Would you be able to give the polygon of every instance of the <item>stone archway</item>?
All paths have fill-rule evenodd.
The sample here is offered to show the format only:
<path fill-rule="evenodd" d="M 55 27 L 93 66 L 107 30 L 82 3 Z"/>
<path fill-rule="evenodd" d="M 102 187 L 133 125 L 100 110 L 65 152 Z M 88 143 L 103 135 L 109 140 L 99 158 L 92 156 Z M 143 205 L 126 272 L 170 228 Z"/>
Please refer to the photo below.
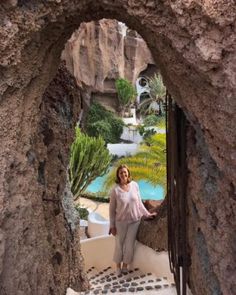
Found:
<path fill-rule="evenodd" d="M 53 173 L 60 172 L 44 169 L 54 165 L 54 159 L 50 153 L 56 143 L 46 141 L 59 129 L 47 129 L 47 122 L 41 126 L 40 108 L 43 93 L 56 72 L 61 52 L 66 41 L 81 22 L 106 17 L 119 19 L 140 33 L 147 43 L 162 74 L 166 85 L 170 92 L 187 116 L 192 126 L 188 136 L 188 160 L 189 180 L 187 189 L 188 203 L 189 246 L 192 262 L 190 270 L 191 288 L 195 294 L 232 294 L 235 287 L 234 277 L 235 269 L 233 264 L 235 253 L 235 172 L 235 101 L 236 87 L 235 64 L 236 60 L 235 23 L 236 14 L 234 1 L 210 1 L 199 4 L 196 0 L 184 1 L 144 1 L 140 0 L 114 1 L 101 0 L 97 1 L 20 1 L 5 0 L 0 6 L 1 28 L 0 34 L 2 42 L 0 48 L 1 60 L 0 109 L 1 127 L 0 134 L 1 138 L 0 159 L 1 166 L 0 231 L 0 286 L 2 294 L 63 294 L 67 285 L 72 284 L 76 288 L 81 288 L 83 281 L 83 274 L 79 268 L 73 271 L 74 263 L 80 256 L 74 252 L 79 249 L 73 233 L 73 223 L 67 219 L 62 208 L 62 199 L 63 185 L 58 190 L 53 185 Z M 65 154 L 57 154 L 62 166 L 67 166 Z M 55 202 L 59 204 L 59 209 L 54 207 Z M 69 146 L 69 140 L 63 144 Z"/>

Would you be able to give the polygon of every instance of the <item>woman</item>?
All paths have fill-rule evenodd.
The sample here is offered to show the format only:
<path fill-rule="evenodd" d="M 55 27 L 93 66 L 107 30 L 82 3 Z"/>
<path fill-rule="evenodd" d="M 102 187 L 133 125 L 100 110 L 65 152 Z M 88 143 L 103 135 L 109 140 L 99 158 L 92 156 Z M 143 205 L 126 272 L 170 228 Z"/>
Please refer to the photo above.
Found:
<path fill-rule="evenodd" d="M 109 208 L 110 220 L 110 233 L 116 237 L 115 249 L 114 256 L 114 260 L 116 264 L 117 268 L 117 272 L 118 276 L 121 272 L 126 272 L 128 265 L 132 262 L 134 253 L 134 246 L 137 232 L 140 222 L 142 216 L 149 218 L 153 218 L 157 213 L 149 213 L 144 206 L 141 200 L 138 184 L 131 179 L 130 171 L 126 165 L 121 165 L 117 168 L 116 175 L 116 181 L 117 185 L 112 189 L 110 197 L 110 204 Z M 121 266 L 122 261 L 123 262 L 122 269 Z"/>

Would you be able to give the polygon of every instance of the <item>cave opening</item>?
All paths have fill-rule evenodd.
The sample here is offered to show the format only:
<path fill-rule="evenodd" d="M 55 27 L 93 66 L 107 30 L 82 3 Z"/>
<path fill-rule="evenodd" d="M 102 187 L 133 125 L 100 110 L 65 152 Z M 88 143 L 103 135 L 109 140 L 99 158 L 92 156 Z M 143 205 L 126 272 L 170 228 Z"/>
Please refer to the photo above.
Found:
<path fill-rule="evenodd" d="M 159 66 L 155 64 L 146 44 L 138 33 L 130 29 L 123 23 L 113 20 L 103 19 L 81 24 L 78 30 L 73 33 L 61 54 L 62 64 L 60 68 L 59 80 L 54 79 L 44 94 L 45 109 L 52 106 L 49 101 L 60 92 L 59 88 L 55 90 L 59 85 L 70 80 L 69 75 L 73 76 L 76 82 L 76 86 L 74 91 L 78 91 L 79 101 L 79 117 L 75 125 L 82 127 L 87 134 L 85 119 L 92 103 L 99 102 L 108 110 L 119 111 L 119 104 L 117 97 L 116 80 L 123 76 L 142 88 L 142 92 L 135 99 L 140 103 L 151 98 L 150 87 L 150 79 L 160 73 Z M 173 170 L 169 163 L 168 172 L 169 176 L 165 175 L 168 182 L 168 198 L 163 203 L 158 210 L 152 204 L 152 210 L 161 211 L 160 215 L 161 225 L 156 225 L 157 233 L 162 233 L 164 237 L 158 238 L 155 243 L 155 237 L 148 242 L 152 249 L 162 251 L 168 249 L 171 268 L 175 279 L 178 294 L 187 292 L 186 285 L 188 278 L 186 240 L 187 236 L 186 213 L 186 193 L 183 187 L 183 179 L 175 174 L 182 173 L 186 179 L 186 151 L 183 145 L 182 159 L 178 159 L 178 153 L 186 139 L 186 134 L 182 134 L 179 140 L 179 133 L 183 131 L 175 127 L 178 123 L 170 111 L 175 104 L 186 120 L 184 113 L 172 99 L 169 101 L 166 89 L 162 95 L 162 103 L 165 107 L 164 117 L 169 130 L 168 134 L 169 142 L 166 147 L 168 155 L 168 149 L 173 152 L 174 157 L 169 153 L 169 161 L 176 162 L 177 166 L 181 164 L 184 168 Z M 66 106 L 68 93 L 63 89 L 61 93 L 54 101 L 53 109 L 58 108 L 58 97 L 62 97 L 64 101 L 59 114 L 67 115 L 67 121 L 72 121 L 74 114 L 70 106 Z M 88 234 L 91 239 L 91 231 L 87 228 L 85 232 L 79 231 L 82 236 Z M 142 242 L 147 243 L 145 235 L 140 234 Z M 160 115 L 160 107 L 151 114 Z M 140 232 L 145 232 L 145 223 L 142 223 Z M 175 140 L 179 150 L 172 149 Z M 176 221 L 179 225 L 178 230 L 174 228 Z M 60 195 L 60 185 L 56 192 Z M 73 94 L 70 103 L 74 103 Z M 72 214 L 71 207 L 67 214 Z M 68 77 L 63 77 L 64 71 L 69 73 L 64 74 Z M 178 212 L 178 206 L 183 206 Z M 141 61 L 142 53 L 145 57 Z M 144 45 L 139 46 L 142 40 Z M 92 253 L 87 253 L 88 258 Z M 171 131 L 172 127 L 176 132 Z M 159 168 L 160 162 L 155 171 Z M 71 124 L 66 127 L 71 128 Z M 183 218 L 180 216 L 184 213 Z"/>
<path fill-rule="evenodd" d="M 234 225 L 235 194 L 234 143 L 235 136 L 234 120 L 235 100 L 234 49 L 234 26 L 235 13 L 231 6 L 220 2 L 215 6 L 210 3 L 197 4 L 194 0 L 189 6 L 183 1 L 176 2 L 130 1 L 116 1 L 108 4 L 106 0 L 102 0 L 95 3 L 90 1 L 52 1 L 47 3 L 43 1 L 5 1 L 1 6 L 0 14 L 2 18 L 1 31 L 4 41 L 0 48 L 1 56 L 1 168 L 1 204 L 4 209 L 1 213 L 0 248 L 0 286 L 2 294 L 64 294 L 68 284 L 77 290 L 88 287 L 82 266 L 79 243 L 76 230 L 76 220 L 73 215 L 67 216 L 69 203 L 62 204 L 62 196 L 69 194 L 66 185 L 66 170 L 68 162 L 68 149 L 73 137 L 72 131 L 79 113 L 80 106 L 75 87 L 68 81 L 63 84 L 73 93 L 68 100 L 57 91 L 57 101 L 49 94 L 44 104 L 41 100 L 50 81 L 59 89 L 61 85 L 53 80 L 59 64 L 62 50 L 71 33 L 84 21 L 97 20 L 106 17 L 116 19 L 125 23 L 140 34 L 145 40 L 162 75 L 169 92 L 183 111 L 191 125 L 187 133 L 187 158 L 188 180 L 186 185 L 187 199 L 188 246 L 191 257 L 191 266 L 189 270 L 189 282 L 193 294 L 231 294 L 235 288 L 234 276 L 235 272 L 232 263 L 235 251 L 232 229 Z M 151 244 L 152 229 L 147 229 L 145 234 L 146 244 Z M 112 86 L 112 81 L 106 80 L 108 87 Z M 58 73 L 61 78 L 64 74 L 60 68 Z"/>

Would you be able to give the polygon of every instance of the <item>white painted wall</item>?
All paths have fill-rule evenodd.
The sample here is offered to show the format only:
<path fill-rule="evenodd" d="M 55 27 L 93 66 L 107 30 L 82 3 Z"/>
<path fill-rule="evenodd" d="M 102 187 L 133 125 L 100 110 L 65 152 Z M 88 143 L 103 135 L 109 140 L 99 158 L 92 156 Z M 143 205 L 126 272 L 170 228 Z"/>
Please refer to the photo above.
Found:
<path fill-rule="evenodd" d="M 115 265 L 112 260 L 113 260 L 113 255 L 115 244 L 115 238 L 112 236 L 104 236 L 102 237 L 93 238 L 81 241 L 81 249 L 85 264 L 85 269 L 87 270 L 93 266 L 99 270 L 101 270 L 109 266 L 115 269 Z M 158 277 L 167 277 L 170 282 L 173 282 L 173 276 L 169 268 L 169 263 L 168 256 L 167 252 L 156 252 L 150 248 L 136 241 L 134 259 L 131 268 L 139 268 L 143 272 L 150 272 L 154 273 Z"/>
<path fill-rule="evenodd" d="M 140 80 L 142 79 L 144 79 L 148 80 L 144 77 L 139 77 L 136 81 L 136 88 L 137 94 L 137 98 L 136 100 L 139 105 L 140 101 L 140 95 L 145 92 L 151 93 L 150 92 L 150 88 L 147 81 L 147 84 L 145 86 L 141 86 L 140 84 Z"/>
<path fill-rule="evenodd" d="M 121 139 L 126 140 L 132 141 L 133 143 L 140 144 L 138 143 L 142 142 L 142 137 L 136 129 L 137 128 L 132 126 L 128 127 L 125 126 L 123 129 L 123 132 L 121 136 Z"/>
<path fill-rule="evenodd" d="M 93 212 L 88 215 L 88 234 L 90 237 L 94 237 L 108 235 L 109 233 L 109 229 L 110 225 L 109 221 L 99 214 L 100 213 Z"/>
<path fill-rule="evenodd" d="M 107 147 L 110 153 L 110 154 L 119 156 L 126 156 L 133 155 L 137 152 L 138 148 L 138 144 L 134 143 L 128 144 L 122 143 L 118 143 L 120 144 L 108 144 Z"/>
<path fill-rule="evenodd" d="M 123 117 L 122 119 L 124 123 L 128 125 L 128 124 L 137 125 L 136 114 L 136 109 L 134 108 L 132 108 L 130 109 L 131 115 L 132 116 L 127 118 Z"/>

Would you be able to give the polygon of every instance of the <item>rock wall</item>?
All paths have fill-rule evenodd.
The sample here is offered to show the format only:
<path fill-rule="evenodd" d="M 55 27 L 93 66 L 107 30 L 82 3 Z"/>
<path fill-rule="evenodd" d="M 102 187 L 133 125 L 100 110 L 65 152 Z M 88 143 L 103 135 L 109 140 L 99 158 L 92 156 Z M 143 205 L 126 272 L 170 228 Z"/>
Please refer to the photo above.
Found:
<path fill-rule="evenodd" d="M 20 112 L 20 122 L 14 134 L 18 145 L 13 158 L 7 158 L 8 150 L 4 158 L 9 161 L 4 176 L 4 190 L 6 194 L 1 201 L 1 245 L 0 290 L 1 295 L 26 294 L 65 294 L 66 288 L 70 285 L 77 289 L 84 289 L 89 285 L 83 269 L 83 259 L 80 252 L 79 235 L 79 218 L 72 203 L 72 197 L 66 185 L 66 174 L 69 152 L 69 146 L 74 136 L 74 127 L 80 111 L 81 100 L 79 90 L 74 79 L 68 72 L 65 67 L 61 65 L 56 76 L 47 88 L 39 104 L 28 101 L 23 105 L 27 110 L 26 122 Z M 37 127 L 32 131 L 33 126 Z"/>
<path fill-rule="evenodd" d="M 90 88 L 92 92 L 111 93 L 115 93 L 115 80 L 120 77 L 128 79 L 134 84 L 139 74 L 147 68 L 148 64 L 154 64 L 151 54 L 144 40 L 135 32 L 127 28 L 124 24 L 120 23 L 116 20 L 106 19 L 84 23 L 80 25 L 79 29 L 74 32 L 72 36 L 66 44 L 65 49 L 62 54 L 62 58 L 66 60 L 67 66 L 70 72 L 74 75 L 79 86 Z"/>
<path fill-rule="evenodd" d="M 81 98 L 80 91 L 73 76 L 69 73 L 64 64 L 61 64 L 56 75 L 43 94 L 42 102 L 39 107 L 40 113 L 37 136 L 35 149 L 39 153 L 38 158 L 40 159 L 38 167 L 38 182 L 41 188 L 44 211 L 44 217 L 47 233 L 47 238 L 53 269 L 53 273 L 55 286 L 51 287 L 56 294 L 64 290 L 70 285 L 76 289 L 86 289 L 88 285 L 87 277 L 83 268 L 83 259 L 80 248 L 79 227 L 79 217 L 77 212 L 74 207 L 73 199 L 67 179 L 67 172 L 69 157 L 69 148 L 74 138 L 75 133 L 74 128 L 78 119 L 81 109 Z"/>
<path fill-rule="evenodd" d="M 78 30 L 76 30 L 66 44 L 61 58 L 66 61 L 67 68 L 74 76 L 78 84 L 83 90 L 83 96 L 85 108 L 89 106 L 91 101 L 95 100 L 103 105 L 108 109 L 116 112 L 119 108 L 118 98 L 116 94 L 115 81 L 120 77 L 128 79 L 135 85 L 136 80 L 141 72 L 147 69 L 149 65 L 155 65 L 152 56 L 144 40 L 136 32 L 129 29 L 124 24 L 114 20 L 103 19 L 99 21 L 94 21 L 81 24 Z"/>
<path fill-rule="evenodd" d="M 148 246 L 156 251 L 167 251 L 168 249 L 168 238 L 167 217 L 167 201 L 165 198 L 162 203 L 154 208 L 151 209 L 150 212 L 156 212 L 157 216 L 152 220 L 142 220 L 139 229 L 137 236 L 137 239 L 142 243 Z"/>
<path fill-rule="evenodd" d="M 236 160 L 235 151 L 236 69 L 236 36 L 235 32 L 236 8 L 233 0 L 199 1 L 195 0 L 183 1 L 124 0 L 110 1 L 105 0 L 89 1 L 64 0 L 60 1 L 17 1 L 3 0 L 0 7 L 0 37 L 2 41 L 0 45 L 0 136 L 1 140 L 0 155 L 0 228 L 0 264 L 2 271 L 0 278 L 1 288 L 8 294 L 32 294 L 31 289 L 48 295 L 49 285 L 52 293 L 64 294 L 64 286 L 69 282 L 65 277 L 68 269 L 63 265 L 57 272 L 61 277 L 61 287 L 53 283 L 55 280 L 50 253 L 54 243 L 46 239 L 48 229 L 45 224 L 45 206 L 42 200 L 43 185 L 38 182 L 38 175 L 42 175 L 45 158 L 47 165 L 53 167 L 54 163 L 44 150 L 33 166 L 28 159 L 28 151 L 33 150 L 38 155 L 41 150 L 38 143 L 34 146 L 37 135 L 41 115 L 39 109 L 43 94 L 56 72 L 64 45 L 74 31 L 83 22 L 105 18 L 112 18 L 120 20 L 139 33 L 146 41 L 168 89 L 188 118 L 192 128 L 188 138 L 188 167 L 189 171 L 187 188 L 188 202 L 188 240 L 192 261 L 189 273 L 192 292 L 197 295 L 234 294 L 235 286 L 235 243 L 235 198 Z M 58 230 L 65 242 L 70 234 L 66 223 L 62 222 Z M 44 175 L 45 187 L 53 187 L 52 170 Z M 50 221 L 50 229 L 53 233 L 53 241 L 57 237 Z M 51 219 L 57 220 L 57 215 Z"/>
<path fill-rule="evenodd" d="M 210 154 L 204 139 L 203 133 L 200 127 L 189 130 L 188 139 L 188 167 L 189 171 L 188 182 L 188 193 L 187 197 L 188 205 L 188 224 L 187 224 L 189 244 L 189 250 L 192 266 L 190 269 L 190 286 L 194 294 L 234 294 L 236 285 L 233 279 L 235 276 L 235 264 L 232 262 L 235 256 L 235 219 L 232 214 L 234 214 L 236 197 L 234 185 L 217 167 Z M 197 285 L 194 281 L 194 278 L 198 278 L 199 282 L 205 282 Z M 227 286 L 222 286 L 222 278 L 227 282 Z"/>

